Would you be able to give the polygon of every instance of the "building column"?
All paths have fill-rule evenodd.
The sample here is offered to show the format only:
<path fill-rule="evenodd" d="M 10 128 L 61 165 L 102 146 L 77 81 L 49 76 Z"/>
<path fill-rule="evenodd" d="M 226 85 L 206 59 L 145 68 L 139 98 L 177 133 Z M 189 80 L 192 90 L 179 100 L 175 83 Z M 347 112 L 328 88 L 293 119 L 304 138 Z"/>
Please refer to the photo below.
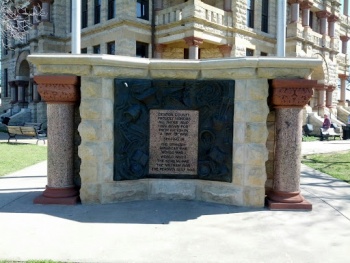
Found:
<path fill-rule="evenodd" d="M 329 12 L 325 11 L 320 11 L 316 13 L 317 16 L 320 20 L 320 34 L 325 35 L 327 34 L 327 19 L 331 14 Z"/>
<path fill-rule="evenodd" d="M 302 24 L 304 27 L 308 27 L 311 25 L 309 24 L 310 18 L 310 10 L 313 5 L 313 3 L 308 1 L 305 1 L 300 4 L 300 8 L 302 9 Z"/>
<path fill-rule="evenodd" d="M 195 37 L 191 36 L 193 37 L 188 37 L 184 38 L 184 39 L 186 43 L 189 47 L 189 59 L 199 59 L 199 44 L 200 46 L 203 42 L 203 39 L 202 39 Z"/>
<path fill-rule="evenodd" d="M 51 6 L 52 0 L 42 0 L 42 8 L 41 21 L 44 22 L 50 22 L 50 21 Z"/>
<path fill-rule="evenodd" d="M 41 196 L 37 197 L 33 202 L 37 204 L 76 204 L 79 200 L 79 191 L 75 185 L 73 180 L 74 174 L 73 164 L 74 160 L 74 111 L 75 105 L 79 100 L 79 80 L 77 76 L 42 75 L 44 76 L 34 76 L 34 80 L 38 86 L 38 90 L 43 99 L 47 104 L 48 132 L 50 142 L 48 145 L 48 169 L 47 173 L 48 181 L 46 189 Z"/>
<path fill-rule="evenodd" d="M 347 54 L 347 43 L 350 38 L 349 36 L 340 36 L 340 40 L 342 41 L 342 52 L 343 54 Z"/>
<path fill-rule="evenodd" d="M 328 32 L 329 30 L 328 35 L 333 38 L 334 36 L 335 38 L 335 22 L 338 21 L 339 18 L 337 16 L 333 15 L 331 15 L 328 19 L 328 21 L 329 27 Z"/>
<path fill-rule="evenodd" d="M 8 82 L 11 90 L 11 99 L 10 103 L 13 104 L 17 103 L 18 99 L 18 91 L 16 81 L 10 81 Z"/>
<path fill-rule="evenodd" d="M 161 59 L 162 57 L 162 55 L 165 49 L 166 45 L 162 44 L 155 44 L 155 58 Z"/>
<path fill-rule="evenodd" d="M 40 102 L 41 100 L 40 95 L 38 91 L 38 87 L 36 83 L 34 81 L 33 83 L 33 102 L 36 103 Z"/>
<path fill-rule="evenodd" d="M 339 76 L 341 83 L 340 92 L 340 96 L 339 105 L 342 106 L 348 106 L 344 104 L 347 102 L 346 101 L 346 80 L 348 77 L 348 76 L 344 74 L 340 74 Z"/>
<path fill-rule="evenodd" d="M 232 0 L 224 0 L 224 8 L 223 6 L 224 11 L 229 12 L 233 11 L 232 10 Z"/>
<path fill-rule="evenodd" d="M 312 205 L 303 198 L 300 192 L 300 176 L 301 156 L 303 107 L 307 104 L 313 93 L 312 88 L 317 84 L 317 80 L 293 79 L 276 79 L 272 81 L 272 103 L 276 111 L 276 139 L 275 152 L 274 175 L 274 180 L 273 189 L 267 195 L 267 204 L 270 209 L 275 210 L 312 210 Z"/>
<path fill-rule="evenodd" d="M 343 14 L 346 16 L 349 16 L 349 0 L 344 0 L 343 4 L 344 4 L 343 10 Z"/>
<path fill-rule="evenodd" d="M 288 0 L 288 2 L 291 6 L 291 23 L 297 23 L 299 19 L 299 15 L 300 3 L 303 1 L 299 0 Z"/>
<path fill-rule="evenodd" d="M 224 57 L 231 57 L 232 46 L 227 44 L 225 45 L 223 45 L 219 46 L 219 49 L 221 53 L 223 56 Z"/>
<path fill-rule="evenodd" d="M 333 92 L 335 89 L 335 87 L 333 86 L 328 86 L 326 92 L 326 107 L 328 108 L 332 108 L 333 106 L 332 100 Z"/>
<path fill-rule="evenodd" d="M 18 102 L 22 108 L 27 106 L 26 96 L 25 98 L 26 93 L 26 89 L 28 86 L 29 82 L 24 80 L 18 80 L 20 81 L 16 81 L 16 82 L 18 89 Z"/>

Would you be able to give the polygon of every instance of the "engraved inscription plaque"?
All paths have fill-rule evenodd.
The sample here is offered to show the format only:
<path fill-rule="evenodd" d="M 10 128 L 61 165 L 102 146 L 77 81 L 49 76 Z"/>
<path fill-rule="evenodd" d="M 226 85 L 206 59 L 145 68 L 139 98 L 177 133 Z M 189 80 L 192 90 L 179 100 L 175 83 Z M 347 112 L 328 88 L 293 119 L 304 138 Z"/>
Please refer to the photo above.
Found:
<path fill-rule="evenodd" d="M 199 115 L 198 111 L 192 110 L 150 110 L 150 143 L 149 150 L 150 154 L 149 169 L 149 174 L 172 174 L 193 175 L 197 175 L 198 155 L 198 123 Z"/>

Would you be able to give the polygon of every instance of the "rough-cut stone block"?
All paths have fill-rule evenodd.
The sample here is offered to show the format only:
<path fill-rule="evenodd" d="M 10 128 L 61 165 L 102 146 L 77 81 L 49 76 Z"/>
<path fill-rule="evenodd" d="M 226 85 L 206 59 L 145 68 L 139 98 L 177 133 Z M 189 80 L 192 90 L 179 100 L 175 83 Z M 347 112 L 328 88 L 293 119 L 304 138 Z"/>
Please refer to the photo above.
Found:
<path fill-rule="evenodd" d="M 82 119 L 86 119 L 89 120 L 95 119 L 100 120 L 102 117 L 102 109 L 103 105 L 101 102 L 103 101 L 100 99 L 82 99 L 80 107 L 80 114 Z"/>
<path fill-rule="evenodd" d="M 234 125 L 234 143 L 244 143 L 245 141 L 245 135 L 246 127 L 245 123 L 241 123 L 237 122 Z"/>
<path fill-rule="evenodd" d="M 194 200 L 196 197 L 196 182 L 194 181 L 169 180 L 164 180 L 159 179 L 155 180 L 149 180 L 150 187 L 149 198 L 152 199 L 177 199 Z"/>
<path fill-rule="evenodd" d="M 102 132 L 100 123 L 93 122 L 89 121 L 85 121 L 81 123 L 80 124 L 78 129 L 81 137 L 83 139 L 87 141 L 94 141 L 98 140 L 101 136 Z"/>
<path fill-rule="evenodd" d="M 102 94 L 102 81 L 100 78 L 90 77 L 82 77 L 81 80 L 81 96 L 85 98 L 100 98 Z"/>
<path fill-rule="evenodd" d="M 101 86 L 102 92 L 102 98 L 112 99 L 113 101 L 114 97 L 114 78 L 103 78 L 102 81 L 102 88 Z"/>
<path fill-rule="evenodd" d="M 234 144 L 233 147 L 233 163 L 234 165 L 238 164 L 242 164 L 245 163 L 245 145 L 243 144 Z"/>
<path fill-rule="evenodd" d="M 106 77 L 123 78 L 127 78 L 131 77 L 136 78 L 145 78 L 148 76 L 148 72 L 147 68 L 143 69 L 135 68 L 127 68 L 111 66 L 94 66 L 93 69 L 93 74 L 100 77 Z"/>
<path fill-rule="evenodd" d="M 244 204 L 245 206 L 258 207 L 264 207 L 265 199 L 265 191 L 264 187 L 246 187 L 244 190 Z"/>
<path fill-rule="evenodd" d="M 113 178 L 114 172 L 114 167 L 113 162 L 109 163 L 105 163 L 103 164 L 101 170 L 102 168 L 102 174 L 100 174 L 100 178 L 99 179 L 101 183 L 105 183 L 105 182 L 109 183 L 114 182 Z"/>
<path fill-rule="evenodd" d="M 225 204 L 242 206 L 243 204 L 243 192 L 241 188 L 235 187 L 231 185 L 217 184 L 213 185 L 209 184 L 201 184 L 197 192 L 199 199 L 205 201 Z"/>
<path fill-rule="evenodd" d="M 234 121 L 235 123 L 240 122 L 245 122 L 250 120 L 246 118 L 249 116 L 246 109 L 246 103 L 242 101 L 236 101 L 235 104 Z"/>
<path fill-rule="evenodd" d="M 269 110 L 266 101 L 257 102 L 255 101 L 248 101 L 245 105 L 245 106 L 247 110 L 244 115 L 245 118 L 247 122 L 266 122 L 267 117 Z M 236 117 L 236 113 L 235 111 L 235 115 Z"/>
<path fill-rule="evenodd" d="M 245 182 L 245 186 L 262 187 L 264 186 L 266 179 L 266 171 L 265 166 L 246 166 Z"/>
<path fill-rule="evenodd" d="M 245 156 L 246 156 L 245 160 L 247 164 L 254 165 L 265 165 L 265 162 L 268 158 L 268 152 L 265 145 L 261 144 L 248 144 L 246 145 Z"/>
<path fill-rule="evenodd" d="M 266 126 L 266 123 L 247 123 L 246 125 L 245 138 L 245 142 L 248 143 L 265 143 L 268 134 Z"/>
<path fill-rule="evenodd" d="M 247 82 L 249 82 L 249 80 L 236 80 L 235 83 L 235 101 L 245 101 L 247 98 Z"/>
<path fill-rule="evenodd" d="M 307 79 L 311 74 L 312 73 L 310 69 L 294 68 L 284 68 L 280 67 L 282 68 L 258 68 L 257 73 L 258 71 L 258 77 L 263 78 L 270 79 L 283 78 L 300 78 L 304 79 L 305 78 Z"/>
<path fill-rule="evenodd" d="M 243 164 L 235 164 L 233 167 L 233 178 L 232 183 L 233 185 L 242 186 L 244 185 L 245 169 L 245 165 Z"/>
<path fill-rule="evenodd" d="M 128 181 L 120 182 L 104 183 L 102 187 L 102 199 L 103 203 L 111 203 L 123 201 L 127 201 L 144 200 L 148 199 L 148 180 L 138 181 Z"/>
<path fill-rule="evenodd" d="M 247 98 L 249 98 L 249 100 L 260 100 L 266 102 L 266 100 L 268 96 L 268 84 L 267 79 L 252 79 L 247 82 Z"/>
<path fill-rule="evenodd" d="M 90 183 L 85 183 L 83 187 L 80 190 L 80 198 L 82 203 L 84 204 L 101 203 L 101 186 L 100 184 Z"/>
<path fill-rule="evenodd" d="M 114 116 L 113 112 L 114 112 L 113 106 L 114 107 L 113 103 L 115 103 L 111 100 L 109 99 L 103 99 L 102 102 L 102 115 L 105 121 L 106 120 L 113 120 Z"/>
<path fill-rule="evenodd" d="M 114 126 L 113 122 L 109 121 L 104 121 L 102 124 L 102 131 L 101 138 L 103 141 L 107 141 L 112 142 L 114 138 Z"/>
<path fill-rule="evenodd" d="M 65 74 L 81 76 L 86 75 L 90 75 L 91 71 L 91 66 L 85 65 L 87 66 L 81 65 L 69 65 L 66 64 L 62 65 L 42 65 L 38 66 L 38 71 L 42 73 L 51 74 Z"/>
<path fill-rule="evenodd" d="M 96 183 L 99 181 L 98 174 L 98 165 L 97 163 L 93 164 L 89 163 L 80 166 L 80 175 L 82 184 L 89 183 Z"/>

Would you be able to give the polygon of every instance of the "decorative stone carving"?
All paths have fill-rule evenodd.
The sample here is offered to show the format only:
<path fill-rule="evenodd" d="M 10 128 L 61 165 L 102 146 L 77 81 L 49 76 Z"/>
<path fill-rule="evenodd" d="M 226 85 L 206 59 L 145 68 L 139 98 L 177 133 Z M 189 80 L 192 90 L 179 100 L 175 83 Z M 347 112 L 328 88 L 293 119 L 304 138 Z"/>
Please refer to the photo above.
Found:
<path fill-rule="evenodd" d="M 190 37 L 188 37 L 184 38 L 185 41 L 188 46 L 198 46 L 202 44 L 203 43 L 203 39 L 192 36 Z"/>
<path fill-rule="evenodd" d="M 35 81 L 39 83 L 38 91 L 41 95 L 42 99 L 48 103 L 74 103 L 79 100 L 79 95 L 78 90 L 76 87 L 78 79 L 74 76 L 35 76 Z"/>
<path fill-rule="evenodd" d="M 302 107 L 307 104 L 313 93 L 312 88 L 317 85 L 317 81 L 309 80 L 302 80 L 304 79 L 297 80 L 277 79 L 272 82 L 273 91 L 272 104 L 278 107 Z"/>

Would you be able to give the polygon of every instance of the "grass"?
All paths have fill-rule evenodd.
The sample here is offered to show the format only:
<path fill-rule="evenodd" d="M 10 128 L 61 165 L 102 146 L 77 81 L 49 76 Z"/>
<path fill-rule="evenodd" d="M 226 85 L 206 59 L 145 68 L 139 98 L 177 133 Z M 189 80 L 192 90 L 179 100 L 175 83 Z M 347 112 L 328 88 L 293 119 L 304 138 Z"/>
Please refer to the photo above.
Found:
<path fill-rule="evenodd" d="M 337 179 L 350 183 L 350 151 L 344 151 L 346 152 L 341 152 L 325 154 L 320 154 L 308 155 L 303 158 L 302 163 L 312 168 L 324 173 L 328 174 Z"/>
<path fill-rule="evenodd" d="M 38 163 L 47 159 L 47 147 L 30 144 L 12 143 L 0 143 L 0 176 L 19 170 L 31 165 Z"/>

